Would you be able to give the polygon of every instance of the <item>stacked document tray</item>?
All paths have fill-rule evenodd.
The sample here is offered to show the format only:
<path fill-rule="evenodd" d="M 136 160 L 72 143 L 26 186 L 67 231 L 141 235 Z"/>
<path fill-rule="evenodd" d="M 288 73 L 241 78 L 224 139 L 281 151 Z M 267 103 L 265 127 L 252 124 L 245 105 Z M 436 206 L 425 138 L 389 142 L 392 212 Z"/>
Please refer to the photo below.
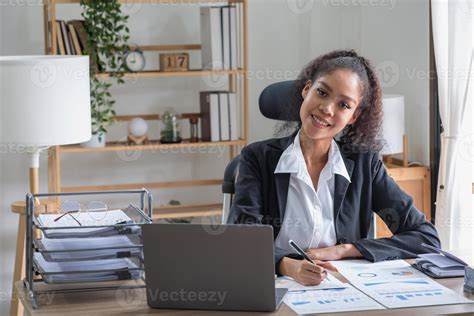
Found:
<path fill-rule="evenodd" d="M 35 299 L 37 292 L 35 288 L 36 283 L 68 285 L 59 291 L 56 285 L 51 292 L 77 292 L 81 288 L 74 285 L 80 283 L 92 283 L 98 285 L 86 288 L 89 291 L 103 288 L 98 282 L 130 280 L 141 280 L 144 286 L 144 273 L 141 228 L 143 224 L 151 223 L 151 211 L 152 199 L 148 191 L 144 190 L 88 192 L 92 195 L 105 194 L 136 193 L 140 194 L 139 206 L 132 204 L 122 209 L 108 209 L 104 211 L 94 212 L 94 216 L 87 212 L 77 212 L 60 216 L 56 214 L 33 214 L 33 198 L 46 195 L 49 199 L 53 194 L 27 195 L 27 241 L 26 254 L 28 271 L 25 281 L 33 301 L 33 306 L 36 307 Z M 83 195 L 87 193 L 58 193 L 57 196 L 66 195 Z M 34 238 L 33 229 L 40 231 L 40 238 Z M 148 201 L 148 213 L 144 212 L 145 196 Z M 108 285 L 103 289 L 111 289 Z"/>

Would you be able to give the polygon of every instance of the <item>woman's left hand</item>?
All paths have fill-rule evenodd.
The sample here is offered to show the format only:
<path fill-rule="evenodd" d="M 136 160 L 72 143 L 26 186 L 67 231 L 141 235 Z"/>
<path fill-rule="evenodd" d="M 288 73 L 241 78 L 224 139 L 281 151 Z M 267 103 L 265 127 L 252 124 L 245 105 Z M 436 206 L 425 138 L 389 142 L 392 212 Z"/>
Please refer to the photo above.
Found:
<path fill-rule="evenodd" d="M 362 254 L 358 250 L 353 244 L 340 244 L 334 246 L 323 248 L 313 248 L 309 249 L 306 253 L 312 260 L 323 260 L 321 261 L 339 260 L 350 257 L 353 258 L 362 257 Z"/>

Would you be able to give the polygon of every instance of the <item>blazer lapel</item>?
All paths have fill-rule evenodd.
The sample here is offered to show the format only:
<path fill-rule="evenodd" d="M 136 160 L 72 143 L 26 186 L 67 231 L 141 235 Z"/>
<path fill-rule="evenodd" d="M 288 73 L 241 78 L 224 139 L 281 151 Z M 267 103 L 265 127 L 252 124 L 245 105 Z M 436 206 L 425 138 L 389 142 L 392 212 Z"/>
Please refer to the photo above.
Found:
<path fill-rule="evenodd" d="M 280 219 L 283 220 L 286 207 L 288 192 L 290 176 L 292 174 L 288 173 L 276 173 L 275 176 L 276 187 L 278 203 L 279 209 Z"/>
<path fill-rule="evenodd" d="M 344 177 L 336 173 L 335 177 L 335 181 L 334 202 L 334 220 L 336 220 L 340 212 L 341 207 L 350 182 Z M 349 177 L 352 177 L 353 170 L 354 166 L 354 162 L 350 159 L 343 157 L 343 158 Z"/>
<path fill-rule="evenodd" d="M 276 190 L 277 199 L 279 210 L 280 219 L 283 220 L 286 207 L 287 199 L 290 177 L 291 173 L 274 173 Z M 291 136 L 280 139 L 276 142 L 270 145 L 272 148 L 272 173 L 276 168 L 280 158 L 285 149 L 291 144 L 297 132 L 294 132 Z"/>
<path fill-rule="evenodd" d="M 278 203 L 280 219 L 283 220 L 284 214 L 286 207 L 290 176 L 290 173 L 274 173 L 275 178 L 276 192 Z M 273 165 L 271 170 L 275 170 L 279 160 L 283 151 L 281 150 L 274 150 L 272 156 L 272 165 Z"/>

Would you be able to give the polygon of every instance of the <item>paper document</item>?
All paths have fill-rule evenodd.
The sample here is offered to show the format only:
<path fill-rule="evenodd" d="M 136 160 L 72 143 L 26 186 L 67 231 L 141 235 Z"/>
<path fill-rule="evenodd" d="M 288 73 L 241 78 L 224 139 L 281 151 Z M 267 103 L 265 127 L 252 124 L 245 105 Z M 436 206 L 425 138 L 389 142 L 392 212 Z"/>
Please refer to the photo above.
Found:
<path fill-rule="evenodd" d="M 39 250 L 43 252 L 44 258 L 48 261 L 67 261 L 90 260 L 99 259 L 116 258 L 118 253 L 121 253 L 124 257 L 126 252 L 130 256 L 138 256 L 141 252 L 141 248 L 129 238 L 129 235 L 122 235 L 124 236 L 101 237 L 83 239 L 85 238 L 67 238 L 55 239 L 45 238 L 34 241 Z"/>
<path fill-rule="evenodd" d="M 79 214 L 71 214 L 77 221 L 67 215 L 57 221 L 53 221 L 58 218 L 59 214 L 40 214 L 38 217 L 38 223 L 44 228 L 43 231 L 44 235 L 48 238 L 78 238 L 89 237 L 110 236 L 119 234 L 116 224 L 120 223 L 122 224 L 133 223 L 130 217 L 125 214 L 122 210 L 110 210 L 105 212 L 94 212 L 94 216 L 86 212 L 83 212 Z M 140 227 L 138 226 L 127 226 L 123 229 L 128 229 L 130 233 L 139 233 Z M 82 226 L 100 226 L 101 226 L 104 225 L 111 225 L 106 227 L 88 228 Z M 69 227 L 62 229 L 58 227 Z M 71 227 L 79 227 L 77 228 L 69 228 Z M 56 228 L 54 229 L 46 229 L 48 228 Z M 78 224 L 81 223 L 82 227 Z M 102 215 L 98 213 L 104 213 Z"/>
<path fill-rule="evenodd" d="M 370 310 L 380 310 L 385 309 L 384 307 L 363 293 L 349 285 L 347 287 L 327 289 L 299 291 L 288 292 L 285 297 L 284 302 L 294 311 L 298 314 L 306 314 L 323 313 L 340 312 Z"/>
<path fill-rule="evenodd" d="M 64 215 L 58 221 L 58 217 L 62 214 L 40 214 L 38 217 L 38 222 L 44 227 L 50 228 L 53 227 L 70 227 L 95 226 L 114 225 L 118 223 L 131 223 L 131 218 L 122 211 L 118 209 L 119 210 L 114 210 L 90 212 L 85 211 L 78 213 L 72 213 Z"/>
<path fill-rule="evenodd" d="M 449 289 L 439 284 L 419 271 L 411 267 L 408 263 L 403 260 L 385 261 L 376 263 L 372 263 L 362 260 L 346 260 L 332 262 L 351 284 L 383 305 L 389 308 L 395 308 L 466 303 L 474 303 L 469 300 Z"/>
<path fill-rule="evenodd" d="M 129 271 L 129 269 L 135 269 L 139 268 L 137 264 L 126 258 L 84 261 L 64 262 L 47 262 L 41 253 L 35 252 L 33 258 L 34 263 L 46 283 L 71 283 L 88 282 L 112 280 L 118 280 L 120 272 L 130 272 L 130 278 L 138 278 L 141 274 L 141 270 L 135 270 Z M 58 273 L 60 274 L 43 274 L 45 273 Z M 82 273 L 73 273 L 78 271 Z"/>
<path fill-rule="evenodd" d="M 278 277 L 275 281 L 275 286 L 278 288 L 288 288 L 288 292 L 294 291 L 309 290 L 320 289 L 335 288 L 339 288 L 349 286 L 351 286 L 347 283 L 343 283 L 333 276 L 328 274 L 326 279 L 317 286 L 306 286 L 302 285 L 295 281 L 291 278 L 286 276 Z"/>

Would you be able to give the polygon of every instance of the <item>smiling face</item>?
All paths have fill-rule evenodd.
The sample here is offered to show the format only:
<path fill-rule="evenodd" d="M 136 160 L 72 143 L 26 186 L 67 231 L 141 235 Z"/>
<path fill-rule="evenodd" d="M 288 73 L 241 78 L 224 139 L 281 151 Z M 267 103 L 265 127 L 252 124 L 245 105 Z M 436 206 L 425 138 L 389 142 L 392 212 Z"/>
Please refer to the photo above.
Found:
<path fill-rule="evenodd" d="M 302 92 L 303 102 L 300 111 L 300 116 L 302 124 L 302 129 L 306 137 L 315 140 L 321 140 L 325 139 L 330 141 L 349 124 L 353 124 L 357 119 L 360 113 L 358 110 L 359 105 L 362 100 L 362 89 L 360 80 L 357 74 L 348 69 L 338 69 L 321 76 L 314 82 L 308 81 Z"/>

